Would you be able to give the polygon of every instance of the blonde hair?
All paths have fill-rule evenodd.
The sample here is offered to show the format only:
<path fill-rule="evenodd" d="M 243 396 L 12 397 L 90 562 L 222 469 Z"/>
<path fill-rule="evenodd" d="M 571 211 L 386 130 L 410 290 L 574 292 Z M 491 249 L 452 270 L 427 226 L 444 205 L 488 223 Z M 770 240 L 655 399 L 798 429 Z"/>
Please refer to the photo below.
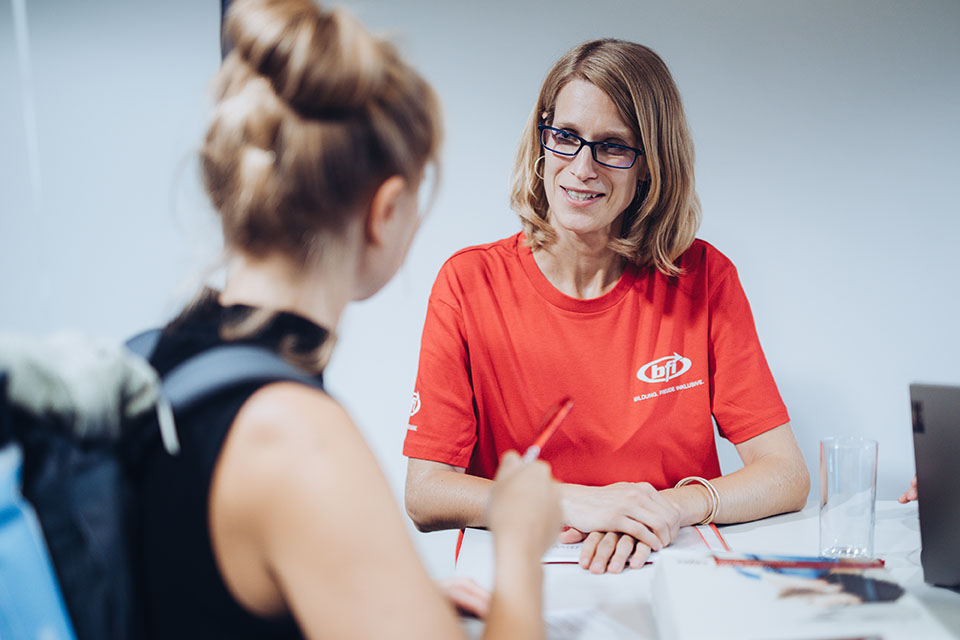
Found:
<path fill-rule="evenodd" d="M 678 90 L 666 65 L 656 53 L 643 45 L 614 39 L 604 39 L 583 43 L 567 53 L 550 70 L 541 88 L 537 102 L 525 127 L 514 165 L 511 203 L 521 219 L 528 243 L 535 249 L 548 247 L 557 235 L 547 220 L 548 206 L 543 180 L 536 167 L 542 161 L 543 153 L 539 143 L 538 124 L 552 124 L 557 97 L 562 88 L 572 80 L 582 79 L 604 91 L 616 106 L 623 120 L 643 145 L 650 180 L 638 183 L 637 195 L 625 212 L 620 237 L 611 239 L 609 246 L 614 251 L 640 266 L 651 266 L 670 276 L 682 272 L 676 260 L 693 243 L 700 221 L 700 205 L 694 182 L 694 150 Z"/>
<path fill-rule="evenodd" d="M 226 247 L 257 257 L 279 252 L 302 265 L 319 249 L 324 237 L 341 231 L 352 215 L 368 203 L 377 187 L 391 175 L 401 175 L 416 185 L 427 163 L 435 162 L 442 134 L 438 100 L 431 86 L 401 59 L 391 44 L 370 34 L 344 10 L 323 11 L 309 0 L 235 0 L 226 16 L 225 37 L 233 44 L 213 83 L 217 104 L 200 154 L 204 185 L 220 216 Z"/>
<path fill-rule="evenodd" d="M 386 178 L 400 174 L 415 186 L 429 163 L 436 163 L 442 136 L 439 102 L 432 87 L 400 58 L 393 45 L 370 34 L 351 16 L 343 10 L 324 11 L 309 0 L 235 0 L 226 14 L 224 36 L 232 46 L 214 80 L 215 109 L 200 154 L 203 183 L 220 217 L 226 250 L 257 257 L 279 254 L 303 267 L 343 230 L 353 215 L 359 214 Z M 219 335 L 229 341 L 244 339 L 266 331 L 277 315 L 276 309 L 260 308 L 223 323 Z M 319 346 L 303 351 L 289 338 L 279 345 L 279 352 L 292 363 L 311 371 L 322 371 L 336 338 L 330 334 Z M 175 323 L 217 298 L 215 293 L 205 289 L 189 304 Z"/>

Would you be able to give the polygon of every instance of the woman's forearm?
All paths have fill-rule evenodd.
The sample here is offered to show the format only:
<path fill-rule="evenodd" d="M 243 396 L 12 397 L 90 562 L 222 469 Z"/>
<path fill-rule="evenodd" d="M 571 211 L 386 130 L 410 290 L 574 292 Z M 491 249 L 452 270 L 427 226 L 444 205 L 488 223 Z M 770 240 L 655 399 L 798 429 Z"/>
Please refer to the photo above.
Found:
<path fill-rule="evenodd" d="M 715 521 L 719 523 L 732 523 L 749 521 L 778 514 L 802 509 L 806 502 L 810 486 L 809 475 L 802 457 L 769 456 L 756 461 L 731 474 L 717 479 L 714 484 L 721 496 L 721 505 Z"/>
<path fill-rule="evenodd" d="M 485 638 L 531 638 L 535 640 L 544 638 L 542 614 L 542 570 L 540 559 L 543 553 L 556 538 L 560 527 L 559 489 L 551 477 L 549 466 L 542 462 L 525 462 L 513 451 L 504 456 L 490 493 L 490 503 L 486 513 L 494 540 L 495 581 Z"/>
<path fill-rule="evenodd" d="M 808 469 L 788 422 L 735 445 L 745 466 L 733 473 L 711 480 L 720 496 L 719 510 L 713 521 L 719 523 L 736 523 L 749 521 L 804 508 L 809 491 L 810 483 Z M 700 485 L 692 484 L 676 489 L 668 489 L 663 492 L 681 511 L 681 525 L 698 523 L 711 512 L 712 502 L 706 489 Z"/>
<path fill-rule="evenodd" d="M 487 618 L 485 632 L 483 636 L 484 640 L 512 638 L 529 638 L 535 640 L 544 639 L 544 629 L 542 617 L 542 568 L 538 556 L 515 549 L 506 549 L 499 542 L 495 542 L 495 587 L 492 595 L 490 612 Z"/>
<path fill-rule="evenodd" d="M 493 482 L 488 479 L 465 474 L 447 465 L 411 459 L 406 479 L 405 498 L 405 509 L 419 531 L 425 532 L 466 527 L 486 527 L 485 512 Z"/>
<path fill-rule="evenodd" d="M 801 455 L 770 454 L 761 456 L 736 472 L 711 480 L 720 495 L 720 507 L 714 521 L 718 523 L 744 522 L 799 509 L 804 506 L 809 490 L 809 476 Z M 406 509 L 419 531 L 432 531 L 470 526 L 486 527 L 485 511 L 493 481 L 447 469 L 418 469 L 412 465 L 407 477 Z M 696 524 L 709 514 L 712 506 L 710 495 L 703 486 L 693 484 L 677 489 L 667 489 L 661 492 L 680 510 L 680 526 Z"/>
<path fill-rule="evenodd" d="M 720 508 L 713 522 L 720 523 L 736 523 L 749 521 L 803 508 L 809 491 L 809 476 L 802 459 L 779 456 L 767 456 L 751 463 L 733 473 L 711 480 L 720 496 Z M 681 526 L 699 523 L 710 512 L 712 505 L 708 490 L 697 484 L 691 484 L 678 489 L 669 489 L 662 491 L 681 511 Z"/>

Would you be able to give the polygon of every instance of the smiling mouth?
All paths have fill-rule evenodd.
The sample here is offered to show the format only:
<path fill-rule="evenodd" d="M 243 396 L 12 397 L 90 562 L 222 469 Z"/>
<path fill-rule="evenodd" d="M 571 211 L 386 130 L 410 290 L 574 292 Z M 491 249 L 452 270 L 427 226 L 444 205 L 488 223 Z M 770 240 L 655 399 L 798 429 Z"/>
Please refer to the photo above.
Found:
<path fill-rule="evenodd" d="M 583 192 L 561 187 L 564 191 L 571 199 L 579 201 L 586 201 L 599 198 L 605 195 L 603 193 Z"/>

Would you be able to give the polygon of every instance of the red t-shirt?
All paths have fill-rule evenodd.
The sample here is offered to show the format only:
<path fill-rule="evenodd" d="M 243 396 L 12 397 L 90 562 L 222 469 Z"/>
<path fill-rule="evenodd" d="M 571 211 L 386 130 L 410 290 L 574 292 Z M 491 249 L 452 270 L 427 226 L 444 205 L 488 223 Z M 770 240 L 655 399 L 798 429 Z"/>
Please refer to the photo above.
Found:
<path fill-rule="evenodd" d="M 720 476 L 711 415 L 723 436 L 738 444 L 789 420 L 760 346 L 749 306 L 732 263 L 711 245 L 698 239 L 680 258 L 683 275 L 671 278 L 653 269 L 628 266 L 616 285 L 605 295 L 582 301 L 559 292 L 541 273 L 521 233 L 495 243 L 464 249 L 445 262 L 432 289 L 422 339 L 414 402 L 403 450 L 404 455 L 465 467 L 470 474 L 492 478 L 502 454 L 511 449 L 522 452 L 536 439 L 546 411 L 565 395 L 574 399 L 575 407 L 541 452 L 559 481 L 600 486 L 620 481 L 647 481 L 660 490 L 691 474 L 711 478 Z"/>

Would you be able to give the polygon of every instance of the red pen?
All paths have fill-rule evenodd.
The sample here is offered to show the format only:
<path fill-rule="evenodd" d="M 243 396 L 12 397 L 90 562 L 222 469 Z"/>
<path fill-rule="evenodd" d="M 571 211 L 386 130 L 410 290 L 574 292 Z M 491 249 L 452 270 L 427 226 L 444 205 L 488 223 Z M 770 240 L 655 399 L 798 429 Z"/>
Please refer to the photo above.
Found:
<path fill-rule="evenodd" d="M 884 568 L 885 560 L 878 558 L 874 559 L 870 558 L 859 559 L 849 558 L 808 557 L 749 556 L 745 557 L 737 556 L 728 557 L 714 556 L 715 565 L 724 565 L 758 566 L 774 569 L 812 569 L 816 570 L 849 569 L 855 570 Z"/>
<path fill-rule="evenodd" d="M 550 412 L 546 415 L 544 420 L 545 426 L 533 444 L 527 449 L 522 458 L 524 462 L 530 462 L 537 459 L 542 449 L 550 438 L 555 432 L 561 423 L 570 412 L 573 406 L 572 398 L 566 397 L 553 407 Z"/>

